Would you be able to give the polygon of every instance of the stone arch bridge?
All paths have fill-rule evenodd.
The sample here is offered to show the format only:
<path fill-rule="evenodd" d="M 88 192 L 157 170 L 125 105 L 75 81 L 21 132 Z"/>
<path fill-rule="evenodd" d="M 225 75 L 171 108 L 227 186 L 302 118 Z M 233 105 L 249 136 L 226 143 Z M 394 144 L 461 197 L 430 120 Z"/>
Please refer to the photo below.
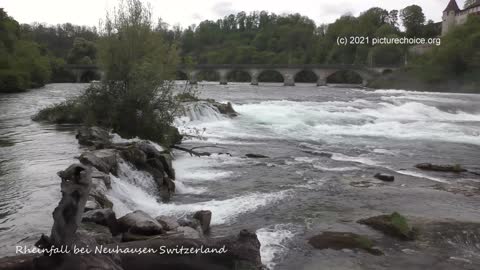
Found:
<path fill-rule="evenodd" d="M 220 84 L 228 84 L 228 74 L 237 71 L 244 72 L 250 75 L 251 85 L 259 85 L 259 77 L 263 72 L 270 71 L 278 72 L 282 77 L 285 86 L 295 86 L 295 76 L 303 71 L 311 72 L 316 75 L 317 86 L 326 85 L 328 77 L 339 71 L 351 71 L 357 73 L 362 79 L 364 86 L 371 80 L 387 72 L 398 69 L 398 67 L 371 67 L 364 65 L 337 65 L 315 64 L 289 65 L 274 64 L 270 65 L 258 64 L 201 64 L 190 66 L 179 66 L 178 71 L 184 73 L 192 85 L 198 83 L 198 76 L 202 71 L 217 72 Z M 73 72 L 79 82 L 85 72 L 96 72 L 100 75 L 103 75 L 97 66 L 93 65 L 67 65 L 67 69 Z"/>

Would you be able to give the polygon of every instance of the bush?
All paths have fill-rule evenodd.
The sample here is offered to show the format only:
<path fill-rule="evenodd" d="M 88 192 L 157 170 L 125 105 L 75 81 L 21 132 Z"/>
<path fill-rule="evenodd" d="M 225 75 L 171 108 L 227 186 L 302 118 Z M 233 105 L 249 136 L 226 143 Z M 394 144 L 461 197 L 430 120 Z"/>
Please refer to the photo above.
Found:
<path fill-rule="evenodd" d="M 0 70 L 0 93 L 3 92 L 14 92 L 23 91 L 27 89 L 30 85 L 30 80 L 29 75 L 28 73 L 15 70 Z"/>
<path fill-rule="evenodd" d="M 49 108 L 40 111 L 34 119 L 54 121 L 58 123 L 67 121 L 76 122 L 82 122 L 87 125 L 104 127 L 113 131 L 126 138 L 138 137 L 151 140 L 168 147 L 178 142 L 181 138 L 177 129 L 172 126 L 174 118 L 179 109 L 179 103 L 173 95 L 173 81 L 178 58 L 175 47 L 164 42 L 160 33 L 154 31 L 150 11 L 138 0 L 128 0 L 116 10 L 114 18 L 107 17 L 99 42 L 99 60 L 105 74 L 103 81 L 97 84 L 93 84 L 79 97 Z"/>

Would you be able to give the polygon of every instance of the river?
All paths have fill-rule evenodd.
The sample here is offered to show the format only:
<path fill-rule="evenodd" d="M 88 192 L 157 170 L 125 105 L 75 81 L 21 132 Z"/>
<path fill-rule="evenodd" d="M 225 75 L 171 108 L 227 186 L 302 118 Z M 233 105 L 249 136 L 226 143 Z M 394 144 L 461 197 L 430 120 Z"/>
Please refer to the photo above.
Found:
<path fill-rule="evenodd" d="M 419 171 L 414 166 L 419 163 L 461 164 L 468 169 L 480 171 L 480 95 L 414 92 L 395 90 L 374 90 L 328 86 L 318 88 L 308 84 L 286 87 L 274 83 L 255 86 L 239 83 L 223 86 L 212 83 L 198 85 L 201 97 L 232 102 L 239 116 L 231 120 L 207 108 L 199 108 L 176 122 L 181 131 L 194 133 L 199 136 L 183 143 L 188 147 L 204 146 L 202 150 L 218 153 L 208 157 L 191 157 L 184 153 L 176 152 L 177 193 L 170 204 L 159 203 L 149 192 L 149 178 L 125 166 L 119 178 L 115 178 L 110 196 L 118 217 L 135 209 L 141 209 L 153 215 L 180 215 L 196 210 L 207 209 L 212 211 L 212 235 L 217 236 L 237 232 L 241 227 L 256 231 L 262 244 L 262 261 L 271 269 L 424 269 L 436 261 L 438 269 L 478 269 L 480 265 L 480 234 L 468 240 L 454 236 L 443 239 L 445 247 L 419 246 L 411 242 L 387 241 L 381 234 L 354 222 L 358 219 L 397 211 L 407 216 L 439 221 L 450 220 L 480 223 L 479 177 L 472 174 L 459 175 Z M 85 88 L 86 84 L 51 84 L 43 88 L 24 93 L 0 95 L 0 256 L 12 255 L 16 244 L 31 244 L 43 233 L 48 233 L 52 222 L 51 214 L 59 199 L 59 179 L 55 173 L 71 164 L 82 151 L 74 137 L 75 126 L 57 126 L 34 122 L 29 118 L 41 108 L 79 93 Z M 376 240 L 387 255 L 376 257 L 362 252 L 323 250 L 312 250 L 305 239 L 326 230 L 355 232 L 367 235 Z M 395 175 L 395 183 L 385 183 L 372 178 L 377 172 Z M 243 156 L 249 153 L 267 155 L 267 159 L 248 159 Z"/>

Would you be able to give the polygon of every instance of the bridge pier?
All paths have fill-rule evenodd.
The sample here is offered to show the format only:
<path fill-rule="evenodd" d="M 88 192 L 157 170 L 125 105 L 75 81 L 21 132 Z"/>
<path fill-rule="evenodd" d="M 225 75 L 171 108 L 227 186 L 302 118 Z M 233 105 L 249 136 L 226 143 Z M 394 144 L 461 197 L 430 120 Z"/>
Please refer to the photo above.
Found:
<path fill-rule="evenodd" d="M 198 83 L 197 78 L 198 71 L 197 70 L 193 70 L 188 73 L 188 75 L 189 83 L 193 85 L 196 85 Z"/>
<path fill-rule="evenodd" d="M 278 72 L 283 76 L 284 82 L 284 86 L 295 86 L 295 75 L 302 70 L 292 69 L 277 69 Z"/>
<path fill-rule="evenodd" d="M 258 70 L 250 70 L 249 72 L 251 79 L 251 85 L 253 85 L 258 86 L 259 84 L 258 78 L 260 73 L 260 71 Z"/>
<path fill-rule="evenodd" d="M 223 69 L 221 69 L 217 71 L 219 75 L 220 83 L 222 85 L 227 85 L 228 83 L 228 79 L 227 77 L 229 70 Z"/>
<path fill-rule="evenodd" d="M 327 85 L 327 81 L 326 78 L 321 78 L 319 77 L 317 81 L 317 86 L 325 86 Z"/>

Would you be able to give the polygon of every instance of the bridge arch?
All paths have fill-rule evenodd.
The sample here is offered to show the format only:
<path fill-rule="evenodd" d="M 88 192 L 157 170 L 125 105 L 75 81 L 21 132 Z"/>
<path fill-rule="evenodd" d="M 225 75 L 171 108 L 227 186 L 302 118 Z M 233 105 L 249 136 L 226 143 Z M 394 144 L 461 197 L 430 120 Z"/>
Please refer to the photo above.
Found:
<path fill-rule="evenodd" d="M 297 82 L 302 83 L 317 83 L 319 79 L 319 77 L 313 70 L 307 69 L 303 69 L 295 74 L 294 77 L 294 82 L 297 83 Z"/>
<path fill-rule="evenodd" d="M 221 78 L 221 74 L 219 70 L 211 69 L 201 69 L 203 70 L 198 70 L 196 73 L 196 80 L 201 81 L 220 81 Z"/>
<path fill-rule="evenodd" d="M 251 82 L 252 80 L 252 74 L 248 70 L 242 69 L 231 69 L 233 70 L 229 70 L 226 75 L 226 80 L 230 82 Z"/>
<path fill-rule="evenodd" d="M 283 75 L 281 71 L 274 69 L 267 69 L 259 71 L 258 76 L 258 82 L 279 82 L 281 83 L 285 81 L 284 75 Z"/>
<path fill-rule="evenodd" d="M 363 72 L 357 70 L 345 69 L 341 69 L 339 70 L 331 71 L 330 73 L 326 75 L 325 80 L 327 84 L 331 83 L 332 84 L 366 84 L 368 80 L 368 76 Z"/>

